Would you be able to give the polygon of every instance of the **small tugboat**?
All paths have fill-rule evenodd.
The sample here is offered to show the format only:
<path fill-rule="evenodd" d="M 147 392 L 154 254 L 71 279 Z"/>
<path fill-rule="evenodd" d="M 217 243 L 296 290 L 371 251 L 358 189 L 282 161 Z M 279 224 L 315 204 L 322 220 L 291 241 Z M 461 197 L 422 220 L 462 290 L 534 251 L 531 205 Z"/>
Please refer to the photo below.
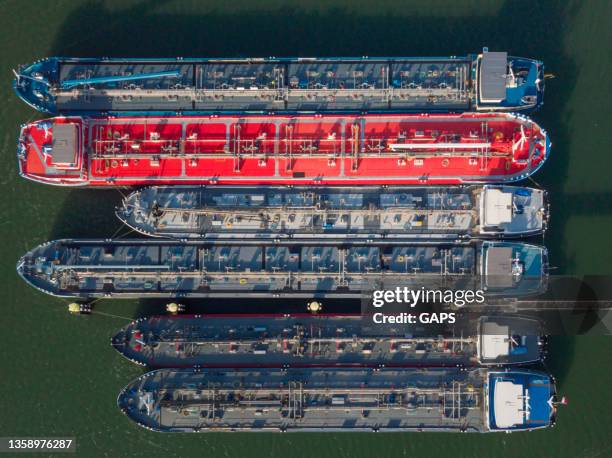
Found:
<path fill-rule="evenodd" d="M 454 335 L 452 331 L 446 336 L 420 336 L 418 326 L 399 325 L 392 330 L 385 329 L 385 333 L 373 326 L 367 330 L 365 321 L 360 315 L 178 315 L 174 316 L 156 316 L 138 319 L 120 330 L 111 340 L 112 346 L 126 358 L 138 364 L 160 368 L 211 367 L 314 367 L 318 366 L 337 367 L 441 367 L 519 364 L 537 362 L 543 358 L 544 343 L 541 322 L 524 317 L 508 316 L 482 317 L 475 325 L 470 335 Z"/>
<path fill-rule="evenodd" d="M 286 369 L 215 369 L 179 370 L 163 369 L 144 374 L 124 388 L 118 398 L 118 406 L 131 420 L 150 430 L 168 432 L 257 431 L 304 432 L 339 431 L 362 431 L 385 432 L 432 431 L 463 432 L 526 431 L 553 426 L 556 415 L 556 391 L 553 377 L 541 372 L 515 369 L 499 370 L 471 369 L 355 369 L 292 368 Z"/>
<path fill-rule="evenodd" d="M 91 240 L 60 240 L 46 243 L 31 250 L 18 261 L 17 272 L 31 285 L 53 296 L 77 298 L 108 297 L 302 297 L 311 299 L 317 297 L 360 298 L 363 293 L 377 289 L 393 289 L 398 286 L 418 288 L 451 289 L 460 285 L 462 289 L 485 289 L 489 295 L 516 296 L 542 293 L 547 285 L 547 252 L 544 247 L 530 244 L 495 241 L 427 241 L 423 242 L 382 240 L 358 241 L 322 237 L 305 244 L 287 240 L 236 240 L 229 242 L 202 242 L 153 239 Z"/>
<path fill-rule="evenodd" d="M 256 115 L 195 117 L 179 116 L 107 117 L 60 117 L 38 121 L 22 126 L 18 148 L 18 162 L 21 176 L 37 182 L 63 186 L 113 187 L 161 184 L 272 185 L 362 185 L 506 183 L 527 178 L 542 166 L 549 154 L 550 143 L 546 132 L 528 118 L 513 114 L 501 113 L 485 114 L 470 113 L 455 115 L 382 115 L 294 115 L 290 116 Z"/>
<path fill-rule="evenodd" d="M 509 238 L 530 236 L 544 232 L 548 219 L 548 205 L 545 191 L 530 188 L 488 185 L 461 187 L 362 187 L 358 188 L 338 187 L 333 188 L 241 187 L 222 188 L 199 186 L 150 187 L 136 191 L 126 197 L 116 214 L 125 224 L 145 235 L 183 239 L 282 238 L 313 238 L 327 236 L 338 238 L 409 238 L 418 239 Z"/>
<path fill-rule="evenodd" d="M 544 83 L 544 64 L 537 60 L 508 56 L 506 52 L 489 52 L 486 47 L 481 54 L 462 57 L 436 57 L 284 58 L 75 58 L 51 57 L 17 68 L 13 85 L 18 96 L 35 109 L 50 113 L 65 114 L 106 112 L 119 115 L 129 112 L 197 113 L 291 111 L 332 112 L 399 111 L 409 112 L 526 111 L 535 109 L 543 103 Z"/>

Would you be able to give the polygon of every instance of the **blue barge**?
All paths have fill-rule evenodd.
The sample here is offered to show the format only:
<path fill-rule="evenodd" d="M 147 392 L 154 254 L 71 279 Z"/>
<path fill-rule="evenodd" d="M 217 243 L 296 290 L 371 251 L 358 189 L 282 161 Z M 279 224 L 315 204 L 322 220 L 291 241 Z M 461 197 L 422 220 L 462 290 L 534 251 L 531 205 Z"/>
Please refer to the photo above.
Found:
<path fill-rule="evenodd" d="M 56 114 L 108 113 L 117 115 L 150 112 L 170 114 L 265 112 L 404 112 L 531 111 L 543 104 L 544 82 L 544 64 L 538 60 L 510 56 L 505 52 L 489 52 L 485 47 L 482 53 L 458 57 L 388 57 L 268 58 L 86 58 L 50 57 L 19 67 L 15 72 L 14 89 L 19 97 L 39 111 Z"/>

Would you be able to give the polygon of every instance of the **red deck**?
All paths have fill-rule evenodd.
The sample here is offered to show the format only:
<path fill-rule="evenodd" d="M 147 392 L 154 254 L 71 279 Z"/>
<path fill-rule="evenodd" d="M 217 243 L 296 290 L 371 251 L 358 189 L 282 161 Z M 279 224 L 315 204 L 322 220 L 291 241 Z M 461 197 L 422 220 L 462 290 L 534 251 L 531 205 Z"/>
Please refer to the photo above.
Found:
<path fill-rule="evenodd" d="M 444 184 L 515 181 L 536 171 L 548 155 L 548 144 L 545 132 L 534 122 L 524 117 L 501 113 L 497 114 L 430 115 L 383 115 L 347 116 L 333 115 L 186 117 L 58 118 L 32 123 L 22 128 L 19 157 L 22 175 L 39 182 L 62 185 L 118 186 L 179 183 L 204 184 Z M 61 138 L 54 138 L 54 127 L 63 125 Z"/>

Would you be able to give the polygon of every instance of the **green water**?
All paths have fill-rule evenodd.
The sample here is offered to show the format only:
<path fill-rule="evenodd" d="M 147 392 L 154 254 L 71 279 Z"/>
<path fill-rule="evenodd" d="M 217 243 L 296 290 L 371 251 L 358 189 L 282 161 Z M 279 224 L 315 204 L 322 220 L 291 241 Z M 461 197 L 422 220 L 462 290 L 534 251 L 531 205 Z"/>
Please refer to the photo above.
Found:
<path fill-rule="evenodd" d="M 414 2 L 354 1 L 250 2 L 246 0 L 197 2 L 147 1 L 98 2 L 1 0 L 0 5 L 0 142 L 2 158 L 0 162 L 0 279 L 3 295 L 0 329 L 0 435 L 76 435 L 80 456 L 196 456 L 224 457 L 315 456 L 320 458 L 369 456 L 488 457 L 573 457 L 596 458 L 612 456 L 610 377 L 612 373 L 611 340 L 606 337 L 555 338 L 549 364 L 570 404 L 561 411 L 555 429 L 521 434 L 470 435 L 418 433 L 406 434 L 239 434 L 167 435 L 150 433 L 130 423 L 115 407 L 116 394 L 129 380 L 143 372 L 118 356 L 108 345 L 111 334 L 130 318 L 141 315 L 149 304 L 126 301 L 97 303 L 98 314 L 87 318 L 68 316 L 63 302 L 34 291 L 17 278 L 14 269 L 16 259 L 34 245 L 55 237 L 86 236 L 110 237 L 121 228 L 111 213 L 121 195 L 116 191 L 72 191 L 32 184 L 16 176 L 15 141 L 19 124 L 40 116 L 22 103 L 10 92 L 11 67 L 48 55 L 105 56 L 181 56 L 450 55 L 477 51 L 483 46 L 542 59 L 557 78 L 547 81 L 546 106 L 534 116 L 549 132 L 555 145 L 549 162 L 534 179 L 551 191 L 553 216 L 546 241 L 558 273 L 579 274 L 611 274 L 612 192 L 610 149 L 611 64 L 612 8 L 607 0 L 569 3 L 551 1 L 439 0 Z"/>

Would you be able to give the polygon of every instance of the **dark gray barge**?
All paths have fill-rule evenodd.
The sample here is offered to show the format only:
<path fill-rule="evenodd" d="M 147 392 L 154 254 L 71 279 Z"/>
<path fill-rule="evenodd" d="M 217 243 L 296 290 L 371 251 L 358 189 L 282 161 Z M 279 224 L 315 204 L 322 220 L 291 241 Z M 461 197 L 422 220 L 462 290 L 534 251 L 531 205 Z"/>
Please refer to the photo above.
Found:
<path fill-rule="evenodd" d="M 317 366 L 409 367 L 413 366 L 432 367 L 521 364 L 537 362 L 543 358 L 544 342 L 541 324 L 536 320 L 512 316 L 482 317 L 466 334 L 450 332 L 445 335 L 429 335 L 424 326 L 397 325 L 392 329 L 379 329 L 358 315 L 197 315 L 155 316 L 138 319 L 120 330 L 111 340 L 112 346 L 126 358 L 138 364 L 156 368 L 211 367 L 294 367 Z"/>
<path fill-rule="evenodd" d="M 541 293 L 547 286 L 547 252 L 544 247 L 530 244 L 498 241 L 428 242 L 377 240 L 355 241 L 319 240 L 309 243 L 276 240 L 262 241 L 240 240 L 218 243 L 146 239 L 100 240 L 82 240 L 66 239 L 46 243 L 31 250 L 18 261 L 17 272 L 32 286 L 54 296 L 80 298 L 109 297 L 121 298 L 138 297 L 289 297 L 304 298 L 323 297 L 358 298 L 375 289 L 391 289 L 396 287 L 484 289 L 490 295 L 517 296 Z"/>

